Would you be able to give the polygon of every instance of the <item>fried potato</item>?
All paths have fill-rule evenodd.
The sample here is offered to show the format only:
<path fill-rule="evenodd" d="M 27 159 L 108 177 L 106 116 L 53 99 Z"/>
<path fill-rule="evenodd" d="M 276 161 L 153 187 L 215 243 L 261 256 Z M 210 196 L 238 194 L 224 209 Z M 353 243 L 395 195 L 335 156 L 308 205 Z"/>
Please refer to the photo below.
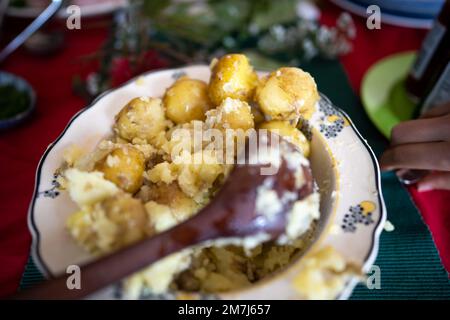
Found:
<path fill-rule="evenodd" d="M 161 99 L 144 97 L 139 97 L 131 100 L 119 113 L 116 117 L 116 122 L 114 126 L 114 131 L 122 138 L 131 142 L 136 139 L 149 143 L 153 143 L 158 139 L 161 134 L 167 127 L 167 122 L 165 118 L 164 110 Z"/>
<path fill-rule="evenodd" d="M 212 68 L 212 72 L 209 85 L 209 95 L 212 102 L 215 106 L 220 104 L 227 98 L 239 99 L 247 102 L 251 100 L 258 80 L 257 76 L 245 55 L 239 54 L 228 54 L 219 59 Z"/>
<path fill-rule="evenodd" d="M 101 205 L 108 219 L 117 227 L 115 241 L 117 242 L 115 246 L 120 247 L 133 243 L 143 238 L 147 235 L 152 234 L 152 228 L 150 224 L 147 220 L 147 214 L 143 204 L 140 200 L 135 199 L 128 195 L 118 195 L 107 199 L 106 198 Z"/>
<path fill-rule="evenodd" d="M 261 129 L 265 129 L 269 131 L 272 131 L 278 134 L 298 147 L 303 153 L 305 157 L 308 157 L 310 153 L 310 145 L 304 134 L 298 129 L 294 127 L 287 121 L 275 120 L 262 123 L 259 127 Z"/>
<path fill-rule="evenodd" d="M 310 74 L 298 68 L 289 67 L 285 67 L 277 70 L 261 80 L 255 92 L 255 100 L 259 105 L 264 114 L 272 119 L 281 120 L 288 120 L 301 118 L 305 119 L 309 119 L 315 110 L 315 105 L 319 98 L 316 83 Z"/>
<path fill-rule="evenodd" d="M 193 120 L 205 120 L 205 112 L 211 108 L 211 103 L 208 94 L 208 85 L 203 81 L 182 77 L 175 82 L 166 92 L 163 99 L 163 103 L 166 110 L 167 118 L 178 124 L 189 122 Z"/>
<path fill-rule="evenodd" d="M 208 126 L 217 128 L 222 129 L 231 129 L 235 130 L 240 129 L 244 130 L 244 131 L 254 127 L 254 123 L 253 116 L 250 105 L 247 102 L 236 99 L 226 98 L 218 107 L 207 112 L 207 118 L 206 122 Z"/>
<path fill-rule="evenodd" d="M 115 149 L 102 160 L 96 164 L 95 169 L 104 173 L 105 179 L 109 180 L 125 191 L 133 194 L 140 188 L 143 182 L 143 174 L 145 167 L 145 160 L 143 154 L 136 148 L 129 146 L 120 147 Z"/>

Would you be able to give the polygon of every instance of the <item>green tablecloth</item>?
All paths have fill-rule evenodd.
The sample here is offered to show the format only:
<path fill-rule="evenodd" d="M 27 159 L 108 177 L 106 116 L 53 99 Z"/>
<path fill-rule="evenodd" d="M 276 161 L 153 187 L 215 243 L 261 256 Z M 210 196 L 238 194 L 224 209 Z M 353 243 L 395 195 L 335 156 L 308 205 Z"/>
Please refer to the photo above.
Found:
<path fill-rule="evenodd" d="M 445 270 L 442 266 L 428 228 L 423 222 L 419 213 L 412 202 L 407 192 L 392 173 L 383 173 L 382 178 L 382 187 L 388 214 L 388 219 L 395 227 L 394 232 L 383 232 L 381 236 L 379 253 L 375 264 L 381 268 L 381 289 L 370 290 L 362 284 L 356 287 L 351 299 L 450 299 L 450 281 Z M 339 63 L 331 61 L 316 61 L 302 67 L 314 76 L 321 91 L 325 94 L 338 106 L 347 112 L 364 138 L 365 137 L 377 156 L 386 148 L 387 141 L 370 122 L 363 109 L 358 98 L 352 90 L 342 67 Z M 42 276 L 30 259 L 26 267 L 21 283 L 21 288 L 26 288 L 42 280 Z"/>

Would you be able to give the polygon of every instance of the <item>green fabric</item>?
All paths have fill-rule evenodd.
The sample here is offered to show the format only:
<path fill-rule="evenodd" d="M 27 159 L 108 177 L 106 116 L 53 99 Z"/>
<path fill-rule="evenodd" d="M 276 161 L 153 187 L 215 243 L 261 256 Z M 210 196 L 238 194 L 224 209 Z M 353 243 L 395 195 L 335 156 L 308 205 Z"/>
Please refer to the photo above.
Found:
<path fill-rule="evenodd" d="M 382 188 L 388 214 L 388 220 L 395 226 L 395 230 L 391 232 L 383 232 L 381 236 L 379 253 L 375 264 L 381 268 L 381 289 L 369 289 L 363 285 L 358 285 L 350 299 L 450 299 L 450 282 L 446 272 L 441 263 L 427 226 L 423 222 L 419 213 L 413 204 L 407 192 L 392 173 L 383 173 L 382 178 Z M 316 62 L 301 66 L 314 76 L 321 91 L 326 95 L 339 107 L 348 113 L 363 137 L 365 137 L 378 157 L 387 145 L 387 140 L 381 135 L 368 119 L 357 97 L 352 90 L 342 67 L 339 63 L 331 61 L 314 61 Z M 30 258 L 21 282 L 21 288 L 26 288 L 40 281 L 42 277 Z"/>
<path fill-rule="evenodd" d="M 38 283 L 44 280 L 45 278 L 38 269 L 34 263 L 32 257 L 30 256 L 29 258 L 22 277 L 19 287 L 20 290 L 29 288 Z"/>

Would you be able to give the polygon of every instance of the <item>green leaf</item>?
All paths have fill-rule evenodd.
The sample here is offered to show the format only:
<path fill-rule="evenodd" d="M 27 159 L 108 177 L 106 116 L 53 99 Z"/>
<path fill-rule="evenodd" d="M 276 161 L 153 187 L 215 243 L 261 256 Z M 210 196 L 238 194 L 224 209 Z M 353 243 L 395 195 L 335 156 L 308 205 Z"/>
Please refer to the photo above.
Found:
<path fill-rule="evenodd" d="M 233 0 L 223 1 L 211 0 L 209 3 L 210 8 L 213 10 L 215 17 L 215 26 L 220 29 L 224 32 L 229 32 L 238 30 L 241 27 L 246 24 L 251 12 L 251 1 Z"/>
<path fill-rule="evenodd" d="M 258 52 L 253 50 L 247 50 L 243 52 L 249 59 L 256 70 L 269 71 L 271 71 L 279 68 L 283 66 L 283 62 L 273 59 Z"/>
<path fill-rule="evenodd" d="M 296 7 L 298 0 L 286 0 L 270 1 L 264 0 L 266 1 L 261 1 L 253 8 L 255 9 L 251 19 L 250 24 L 255 28 L 262 31 L 266 30 L 272 26 L 278 24 L 282 24 L 294 21 L 297 19 L 296 11 Z"/>

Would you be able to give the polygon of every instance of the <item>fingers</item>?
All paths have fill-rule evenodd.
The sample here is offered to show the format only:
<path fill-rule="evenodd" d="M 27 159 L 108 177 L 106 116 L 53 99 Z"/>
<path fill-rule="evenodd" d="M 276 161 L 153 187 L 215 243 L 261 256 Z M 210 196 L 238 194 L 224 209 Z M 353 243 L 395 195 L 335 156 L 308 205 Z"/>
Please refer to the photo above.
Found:
<path fill-rule="evenodd" d="M 408 143 L 414 143 L 438 141 L 450 141 L 450 114 L 434 118 L 419 119 L 403 122 L 393 128 L 391 134 L 391 145 L 396 145 Z"/>
<path fill-rule="evenodd" d="M 418 183 L 417 188 L 419 192 L 423 192 L 433 190 L 450 190 L 450 172 L 434 172 L 430 174 L 429 174 Z"/>
<path fill-rule="evenodd" d="M 394 127 L 391 133 L 391 147 L 381 156 L 380 163 L 382 170 L 406 169 L 437 170 L 440 171 L 450 171 L 450 103 L 432 109 L 423 115 L 419 119 L 404 122 Z M 445 183 L 444 178 L 432 178 L 435 176 L 431 176 L 427 179 L 434 179 L 435 183 Z M 432 180 L 424 180 L 425 182 Z"/>
<path fill-rule="evenodd" d="M 391 147 L 384 152 L 380 159 L 381 170 L 408 169 L 439 170 L 440 171 L 450 171 L 450 142 L 432 142 L 430 143 L 419 143 L 399 145 Z"/>
<path fill-rule="evenodd" d="M 433 108 L 421 115 L 420 118 L 428 118 L 442 116 L 450 113 L 450 102 L 437 107 L 435 107 Z"/>

